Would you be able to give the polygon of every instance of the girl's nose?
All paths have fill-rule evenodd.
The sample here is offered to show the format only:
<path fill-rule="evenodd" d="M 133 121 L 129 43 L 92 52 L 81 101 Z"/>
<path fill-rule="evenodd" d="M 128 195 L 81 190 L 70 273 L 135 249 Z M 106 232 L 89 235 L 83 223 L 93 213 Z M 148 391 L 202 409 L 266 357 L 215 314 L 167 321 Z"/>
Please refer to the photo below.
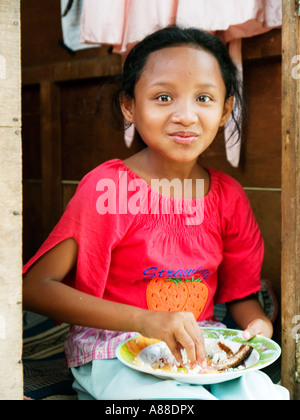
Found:
<path fill-rule="evenodd" d="M 193 105 L 184 103 L 186 104 L 177 105 L 176 109 L 172 115 L 172 120 L 174 123 L 178 123 L 183 125 L 186 126 L 190 125 L 196 122 L 198 118 L 196 110 L 195 110 Z"/>

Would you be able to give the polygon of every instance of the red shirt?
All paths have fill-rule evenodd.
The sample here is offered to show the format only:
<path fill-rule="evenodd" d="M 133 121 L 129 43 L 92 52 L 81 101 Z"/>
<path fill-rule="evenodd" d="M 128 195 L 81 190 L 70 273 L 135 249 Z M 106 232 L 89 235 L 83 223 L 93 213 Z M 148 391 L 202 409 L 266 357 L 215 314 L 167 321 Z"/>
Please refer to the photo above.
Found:
<path fill-rule="evenodd" d="M 67 238 L 74 238 L 79 246 L 77 265 L 72 285 L 79 290 L 104 299 L 155 310 L 191 310 L 198 321 L 213 319 L 213 304 L 240 299 L 258 291 L 260 287 L 260 275 L 264 250 L 262 238 L 247 197 L 240 184 L 220 171 L 209 169 L 210 181 L 210 191 L 204 198 L 184 200 L 169 198 L 156 192 L 118 159 L 102 164 L 84 177 L 61 219 L 39 251 L 24 267 L 24 274 L 34 262 L 50 249 Z"/>

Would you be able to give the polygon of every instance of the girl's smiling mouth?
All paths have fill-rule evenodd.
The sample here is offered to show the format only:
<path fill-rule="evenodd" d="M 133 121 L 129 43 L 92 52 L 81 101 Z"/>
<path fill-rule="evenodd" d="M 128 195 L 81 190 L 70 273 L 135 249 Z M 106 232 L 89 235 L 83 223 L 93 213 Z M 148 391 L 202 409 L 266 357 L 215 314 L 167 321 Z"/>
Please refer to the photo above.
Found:
<path fill-rule="evenodd" d="M 170 134 L 170 136 L 176 143 L 183 144 L 190 144 L 194 142 L 198 138 L 198 134 L 193 132 L 183 131 L 178 131 L 180 132 L 175 132 Z"/>

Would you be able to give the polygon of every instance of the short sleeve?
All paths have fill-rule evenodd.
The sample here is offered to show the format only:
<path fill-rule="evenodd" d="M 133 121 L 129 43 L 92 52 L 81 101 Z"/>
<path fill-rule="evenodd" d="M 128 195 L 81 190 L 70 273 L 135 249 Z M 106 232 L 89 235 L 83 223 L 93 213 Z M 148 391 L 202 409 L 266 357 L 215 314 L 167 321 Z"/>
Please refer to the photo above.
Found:
<path fill-rule="evenodd" d="M 261 287 L 260 282 L 261 270 L 264 254 L 264 245 L 260 230 L 247 197 L 241 185 L 231 178 L 229 176 L 222 187 L 222 191 L 220 197 L 220 203 L 223 233 L 223 259 L 218 271 L 218 286 L 215 298 L 215 303 L 228 302 L 238 299 L 241 299 L 259 291 Z"/>
<path fill-rule="evenodd" d="M 101 181 L 109 182 L 118 187 L 118 168 L 113 160 L 108 163 L 101 165 L 83 178 L 60 220 L 44 243 L 34 256 L 23 268 L 24 275 L 39 258 L 58 244 L 69 238 L 75 239 L 78 245 L 78 255 L 75 274 L 72 279 L 72 284 L 75 288 L 84 292 L 101 298 L 103 295 L 109 271 L 111 259 L 111 253 L 128 228 L 131 221 L 129 215 L 118 215 L 116 211 L 112 212 L 99 212 L 99 198 L 101 194 L 98 187 Z M 112 197 L 107 196 L 107 200 L 114 204 L 115 200 L 115 191 L 111 189 Z"/>

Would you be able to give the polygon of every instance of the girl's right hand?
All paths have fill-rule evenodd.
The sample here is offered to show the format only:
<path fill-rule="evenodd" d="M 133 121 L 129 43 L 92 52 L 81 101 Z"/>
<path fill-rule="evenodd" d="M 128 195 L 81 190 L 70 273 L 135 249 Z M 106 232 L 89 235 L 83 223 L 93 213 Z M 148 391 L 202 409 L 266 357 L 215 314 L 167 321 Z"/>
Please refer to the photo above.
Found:
<path fill-rule="evenodd" d="M 147 311 L 142 320 L 142 326 L 139 332 L 144 336 L 158 339 L 165 342 L 174 356 L 181 366 L 183 365 L 181 351 L 182 347 L 186 350 L 188 362 L 190 367 L 194 366 L 197 361 L 201 367 L 206 367 L 206 355 L 204 341 L 201 331 L 192 313 L 186 312 L 165 312 Z"/>

